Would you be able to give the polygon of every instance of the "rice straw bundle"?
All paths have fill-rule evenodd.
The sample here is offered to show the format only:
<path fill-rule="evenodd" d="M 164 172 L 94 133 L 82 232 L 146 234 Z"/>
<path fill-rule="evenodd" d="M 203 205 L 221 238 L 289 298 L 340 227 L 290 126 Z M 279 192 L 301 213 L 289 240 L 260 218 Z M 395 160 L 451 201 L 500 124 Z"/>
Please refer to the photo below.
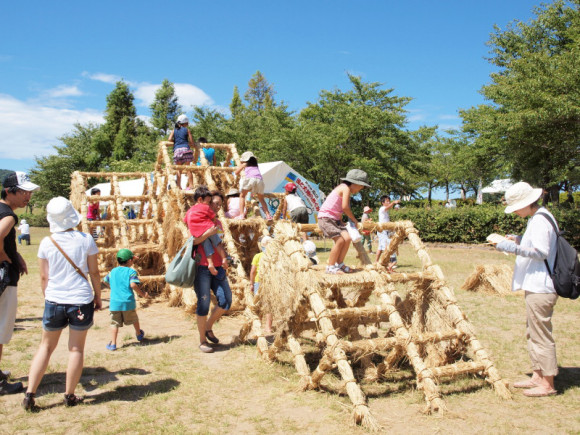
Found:
<path fill-rule="evenodd" d="M 503 296 L 511 293 L 511 284 L 513 271 L 510 266 L 503 264 L 489 264 L 485 265 L 477 265 L 474 272 L 466 279 L 461 288 L 464 290 L 478 292 L 499 296 Z"/>

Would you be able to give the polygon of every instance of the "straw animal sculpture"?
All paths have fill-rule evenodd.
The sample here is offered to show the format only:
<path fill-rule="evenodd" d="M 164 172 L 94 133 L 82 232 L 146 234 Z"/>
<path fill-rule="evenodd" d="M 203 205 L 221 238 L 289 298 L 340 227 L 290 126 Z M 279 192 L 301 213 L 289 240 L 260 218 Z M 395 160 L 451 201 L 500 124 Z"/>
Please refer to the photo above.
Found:
<path fill-rule="evenodd" d="M 285 353 L 290 353 L 300 378 L 301 389 L 332 388 L 332 378 L 338 376 L 342 381 L 340 390 L 344 390 L 352 402 L 354 422 L 375 430 L 378 426 L 368 407 L 366 397 L 360 384 L 373 381 L 384 382 L 405 364 L 414 371 L 418 388 L 424 392 L 427 412 L 443 412 L 446 408 L 439 386 L 439 380 L 477 374 L 492 385 L 499 396 L 507 400 L 511 395 L 487 353 L 476 337 L 473 328 L 457 305 L 453 293 L 446 285 L 441 269 L 433 264 L 412 223 L 407 221 L 383 224 L 365 223 L 363 229 L 395 231 L 390 248 L 381 258 L 379 265 L 368 265 L 355 274 L 329 275 L 312 265 L 302 249 L 299 237 L 300 231 L 315 231 L 317 227 L 280 221 L 274 226 L 274 239 L 268 244 L 260 266 L 261 283 L 259 293 L 244 312 L 246 320 L 240 331 L 239 340 L 246 341 L 257 335 L 257 348 L 263 359 L 270 362 L 285 359 Z M 386 268 L 390 255 L 403 240 L 408 240 L 421 260 L 422 270 L 411 273 L 388 273 Z M 266 313 L 272 314 L 276 332 L 272 345 L 268 345 L 261 327 L 261 320 Z M 317 346 L 312 351 L 312 339 Z M 331 378 L 323 385 L 324 377 Z"/>
<path fill-rule="evenodd" d="M 486 265 L 477 265 L 474 272 L 466 279 L 462 286 L 462 289 L 470 291 L 479 292 L 492 295 L 501 296 L 506 295 L 511 293 L 511 285 L 513 270 L 510 266 L 503 264 L 490 264 Z"/>

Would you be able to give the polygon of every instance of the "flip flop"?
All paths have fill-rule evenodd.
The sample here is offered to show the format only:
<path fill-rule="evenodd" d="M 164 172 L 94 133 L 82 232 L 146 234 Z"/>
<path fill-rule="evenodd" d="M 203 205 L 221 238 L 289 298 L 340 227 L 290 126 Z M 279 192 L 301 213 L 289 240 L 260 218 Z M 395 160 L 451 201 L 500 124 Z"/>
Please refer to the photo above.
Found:
<path fill-rule="evenodd" d="M 555 395 L 558 393 L 555 389 L 547 390 L 542 387 L 538 386 L 533 388 L 529 389 L 523 391 L 523 394 L 528 397 L 543 397 Z"/>
<path fill-rule="evenodd" d="M 538 385 L 530 379 L 526 380 L 520 381 L 519 382 L 515 382 L 513 385 L 514 388 L 518 388 L 531 389 L 537 387 Z"/>

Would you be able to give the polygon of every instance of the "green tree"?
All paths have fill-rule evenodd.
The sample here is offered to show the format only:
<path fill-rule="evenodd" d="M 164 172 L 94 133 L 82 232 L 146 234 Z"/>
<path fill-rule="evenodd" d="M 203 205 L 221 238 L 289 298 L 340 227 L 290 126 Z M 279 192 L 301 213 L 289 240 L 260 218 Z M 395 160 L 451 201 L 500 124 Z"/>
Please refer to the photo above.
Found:
<path fill-rule="evenodd" d="M 321 186 L 322 190 L 327 192 L 337 185 L 348 170 L 352 168 L 359 168 L 368 172 L 373 184 L 373 189 L 363 189 L 363 195 L 378 195 L 382 192 L 405 194 L 411 193 L 411 176 L 419 171 L 419 159 L 420 151 L 418 143 L 412 135 L 404 129 L 406 121 L 405 105 L 409 102 L 410 98 L 391 95 L 394 89 L 381 89 L 381 83 L 364 83 L 359 76 L 348 75 L 352 89 L 347 91 L 320 91 L 318 102 L 309 104 L 299 114 L 299 126 L 302 137 L 303 148 L 292 149 L 294 158 L 289 159 L 289 163 L 298 166 L 306 176 L 317 181 Z"/>
<path fill-rule="evenodd" d="M 244 108 L 243 103 L 240 96 L 239 91 L 237 86 L 234 86 L 234 89 L 232 99 L 230 105 L 230 110 L 232 118 L 236 118 L 236 116 L 240 115 L 242 112 Z"/>
<path fill-rule="evenodd" d="M 136 109 L 134 105 L 134 97 L 127 84 L 122 81 L 118 81 L 115 88 L 107 97 L 107 105 L 105 113 L 105 122 L 100 133 L 95 136 L 92 148 L 98 151 L 100 160 L 106 164 L 110 159 L 126 159 L 131 157 L 135 146 L 135 139 L 137 135 L 136 116 Z"/>
<path fill-rule="evenodd" d="M 580 0 L 567 2 L 559 1 L 535 9 L 536 18 L 527 23 L 515 21 L 502 31 L 497 27 L 489 42 L 492 56 L 489 61 L 500 70 L 491 75 L 491 83 L 483 87 L 481 92 L 492 104 L 470 109 L 462 112 L 465 130 L 475 137 L 484 137 L 487 145 L 495 143 L 510 164 L 512 179 L 522 179 L 545 188 L 550 192 L 552 202 L 558 202 L 558 190 L 580 185 L 579 168 L 580 149 L 578 145 L 580 137 L 580 81 L 578 73 L 580 62 Z"/>
<path fill-rule="evenodd" d="M 248 88 L 244 96 L 246 101 L 247 101 L 250 109 L 256 112 L 261 113 L 265 110 L 271 109 L 275 103 L 274 102 L 274 98 L 275 92 L 273 84 L 269 83 L 260 71 L 257 71 L 250 80 L 248 84 Z"/>
<path fill-rule="evenodd" d="M 175 92 L 174 84 L 167 79 L 164 79 L 160 88 L 156 92 L 154 102 L 150 105 L 151 113 L 151 123 L 163 136 L 167 135 L 169 130 L 173 127 L 178 115 L 182 112 L 182 108 L 178 102 L 178 98 Z"/>
<path fill-rule="evenodd" d="M 81 125 L 76 123 L 72 132 L 59 138 L 63 145 L 54 146 L 56 154 L 35 158 L 35 165 L 30 172 L 31 179 L 42 188 L 31 197 L 34 204 L 43 206 L 52 198 L 58 196 L 70 197 L 71 174 L 76 170 L 93 172 L 100 170 L 98 153 L 90 148 L 95 137 L 99 134 L 101 127 L 93 124 Z"/>

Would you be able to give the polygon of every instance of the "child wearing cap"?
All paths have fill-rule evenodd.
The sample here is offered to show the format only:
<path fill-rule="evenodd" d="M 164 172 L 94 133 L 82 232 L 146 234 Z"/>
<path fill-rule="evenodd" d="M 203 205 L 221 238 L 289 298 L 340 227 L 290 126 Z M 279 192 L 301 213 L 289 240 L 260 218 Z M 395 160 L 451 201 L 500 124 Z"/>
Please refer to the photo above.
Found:
<path fill-rule="evenodd" d="M 309 220 L 308 210 L 303 200 L 297 194 L 297 187 L 295 183 L 290 182 L 285 185 L 286 194 L 285 199 L 280 216 L 280 218 L 284 218 L 288 212 L 290 214 L 290 218 L 294 223 L 307 224 Z M 307 235 L 303 232 L 301 235 L 303 241 L 307 240 Z"/>
<path fill-rule="evenodd" d="M 260 277 L 259 272 L 261 260 L 268 243 L 273 239 L 269 236 L 265 235 L 260 240 L 260 245 L 261 251 L 254 256 L 251 264 L 250 279 L 251 287 L 255 296 L 257 294 L 260 286 Z M 268 313 L 265 315 L 266 323 L 266 327 L 265 332 L 269 334 L 271 333 L 272 319 L 272 315 Z"/>
<path fill-rule="evenodd" d="M 361 230 L 362 238 L 362 244 L 364 248 L 365 242 L 366 242 L 368 247 L 368 251 L 372 254 L 372 245 L 371 232 L 367 230 L 363 230 L 362 232 Z M 373 211 L 372 210 L 369 206 L 365 206 L 363 210 L 363 213 L 361 217 L 361 224 L 363 224 L 367 221 L 372 221 L 369 214 Z"/>
<path fill-rule="evenodd" d="M 176 165 L 190 165 L 193 161 L 194 157 L 192 149 L 195 146 L 191 132 L 188 128 L 189 121 L 186 115 L 182 114 L 178 118 L 174 130 L 173 129 L 168 139 L 169 142 L 173 141 L 174 143 L 173 147 L 174 163 Z M 186 190 L 193 189 L 193 175 L 189 170 L 187 173 L 187 183 Z M 177 185 L 181 190 L 181 175 L 182 171 L 180 169 L 176 169 L 177 176 L 176 181 Z"/>
<path fill-rule="evenodd" d="M 240 159 L 241 164 L 235 169 L 235 173 L 238 177 L 243 170 L 244 174 L 240 181 L 240 217 L 245 219 L 245 198 L 248 193 L 256 194 L 266 216 L 266 219 L 271 220 L 272 218 L 264 198 L 264 193 L 265 185 L 259 168 L 257 159 L 251 151 L 248 151 L 243 153 Z"/>
<path fill-rule="evenodd" d="M 348 251 L 350 245 L 351 239 L 345 225 L 342 220 L 343 213 L 357 226 L 358 222 L 350 208 L 350 196 L 359 193 L 364 187 L 371 187 L 368 183 L 368 175 L 364 171 L 357 169 L 352 169 L 347 173 L 346 177 L 340 179 L 344 181 L 330 193 L 320 208 L 318 215 L 318 225 L 324 237 L 331 238 L 334 244 L 330 252 L 326 273 L 333 274 L 351 273 L 351 269 L 343 263 Z"/>
<path fill-rule="evenodd" d="M 142 341 L 144 337 L 144 331 L 140 329 L 140 325 L 136 310 L 136 303 L 134 292 L 138 293 L 140 297 L 147 298 L 149 297 L 148 293 L 142 291 L 140 287 L 141 282 L 135 269 L 131 267 L 134 263 L 135 258 L 132 252 L 128 249 L 120 249 L 117 254 L 117 261 L 119 266 L 115 268 L 102 280 L 111 287 L 110 296 L 111 340 L 106 346 L 107 349 L 113 351 L 117 349 L 117 341 L 118 329 L 124 325 L 133 325 L 135 329 L 137 341 Z"/>

